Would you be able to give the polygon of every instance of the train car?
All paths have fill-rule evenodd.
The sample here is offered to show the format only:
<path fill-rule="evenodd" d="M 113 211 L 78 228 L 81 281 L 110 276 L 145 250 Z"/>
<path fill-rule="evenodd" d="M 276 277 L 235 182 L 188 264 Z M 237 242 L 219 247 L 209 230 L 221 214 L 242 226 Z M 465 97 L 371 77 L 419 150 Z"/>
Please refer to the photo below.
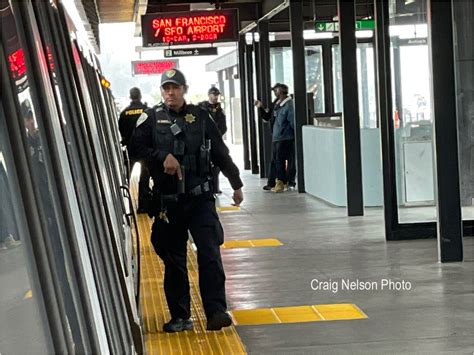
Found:
<path fill-rule="evenodd" d="M 60 1 L 15 1 L 1 0 L 0 16 L 2 25 L 0 50 L 1 64 L 0 141 L 0 186 L 1 192 L 0 231 L 2 253 L 0 257 L 1 305 L 0 352 L 5 354 L 50 353 L 104 353 L 126 354 L 143 352 L 138 296 L 139 282 L 138 234 L 128 184 L 128 175 L 118 137 L 117 112 L 112 94 L 95 55 L 78 37 L 73 22 Z"/>

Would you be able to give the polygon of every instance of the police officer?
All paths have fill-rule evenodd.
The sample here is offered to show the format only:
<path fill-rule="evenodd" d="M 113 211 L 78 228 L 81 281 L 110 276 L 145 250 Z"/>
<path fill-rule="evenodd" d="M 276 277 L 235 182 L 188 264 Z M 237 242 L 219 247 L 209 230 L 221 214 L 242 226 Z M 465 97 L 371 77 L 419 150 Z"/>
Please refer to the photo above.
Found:
<path fill-rule="evenodd" d="M 216 124 L 222 136 L 227 132 L 226 117 L 224 112 L 219 101 L 220 92 L 218 88 L 212 86 L 208 91 L 208 101 L 202 101 L 199 105 L 209 112 L 212 118 Z"/>
<path fill-rule="evenodd" d="M 226 133 L 227 129 L 226 121 L 226 117 L 220 103 L 218 102 L 220 93 L 219 89 L 215 87 L 211 87 L 208 91 L 208 101 L 202 101 L 199 105 L 207 111 L 208 111 L 218 128 L 222 136 Z M 222 193 L 219 187 L 219 176 L 220 170 L 218 166 L 214 166 L 212 170 L 213 175 L 214 187 L 214 192 L 218 194 Z"/>
<path fill-rule="evenodd" d="M 155 250 L 165 264 L 164 290 L 172 319 L 164 325 L 163 330 L 167 332 L 176 332 L 192 329 L 193 325 L 190 316 L 190 295 L 186 263 L 188 232 L 190 232 L 197 247 L 197 255 L 199 267 L 199 285 L 204 308 L 206 314 L 208 330 L 218 330 L 232 324 L 231 317 L 226 313 L 225 276 L 219 247 L 223 242 L 223 229 L 216 213 L 215 200 L 212 191 L 211 161 L 218 166 L 229 180 L 234 191 L 233 198 L 237 205 L 243 201 L 242 184 L 238 169 L 232 160 L 216 125 L 205 111 L 198 106 L 186 104 L 184 98 L 187 88 L 185 77 L 178 69 L 172 69 L 163 73 L 161 79 L 161 92 L 164 102 L 148 110 L 140 116 L 130 143 L 130 147 L 134 154 L 147 162 L 154 181 L 153 193 L 154 197 L 155 217 L 151 235 L 151 240 Z"/>
<path fill-rule="evenodd" d="M 134 87 L 130 89 L 130 97 L 131 101 L 130 105 L 121 112 L 119 119 L 119 129 L 122 138 L 121 143 L 124 146 L 128 146 L 133 131 L 136 125 L 137 120 L 147 107 L 146 105 L 141 102 L 141 93 L 139 88 Z M 145 164 L 141 164 L 141 169 L 139 185 L 138 213 L 145 213 L 148 207 L 147 205 L 148 197 L 152 194 L 149 186 L 150 174 Z M 132 171 L 134 164 L 139 160 L 131 155 L 129 150 L 130 168 Z"/>

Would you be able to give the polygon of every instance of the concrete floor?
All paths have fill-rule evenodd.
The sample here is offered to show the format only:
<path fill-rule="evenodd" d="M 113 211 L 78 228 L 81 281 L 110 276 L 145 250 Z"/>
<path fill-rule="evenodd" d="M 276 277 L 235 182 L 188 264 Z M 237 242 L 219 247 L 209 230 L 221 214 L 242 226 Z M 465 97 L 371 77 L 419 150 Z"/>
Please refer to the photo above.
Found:
<path fill-rule="evenodd" d="M 227 240 L 238 239 L 277 238 L 285 244 L 279 247 L 222 250 L 227 278 L 227 296 L 230 309 L 239 309 L 332 303 L 354 303 L 368 315 L 369 319 L 359 320 L 249 326 L 238 326 L 237 330 L 250 354 L 325 354 L 354 353 L 372 354 L 393 353 L 461 353 L 474 354 L 474 238 L 464 238 L 464 263 L 439 264 L 436 240 L 386 242 L 384 238 L 383 212 L 381 208 L 367 208 L 364 217 L 347 218 L 345 208 L 331 207 L 307 194 L 300 194 L 294 191 L 280 194 L 264 192 L 261 187 L 266 183 L 255 175 L 243 172 L 245 201 L 240 211 L 220 214 Z M 382 279 L 411 282 L 412 290 L 398 291 L 393 290 L 353 291 L 340 289 L 336 292 L 311 289 L 311 280 L 339 282 L 343 279 L 374 281 L 379 285 Z M 226 179 L 221 177 L 221 187 L 224 192 L 217 203 L 225 205 L 230 203 L 231 189 Z"/>

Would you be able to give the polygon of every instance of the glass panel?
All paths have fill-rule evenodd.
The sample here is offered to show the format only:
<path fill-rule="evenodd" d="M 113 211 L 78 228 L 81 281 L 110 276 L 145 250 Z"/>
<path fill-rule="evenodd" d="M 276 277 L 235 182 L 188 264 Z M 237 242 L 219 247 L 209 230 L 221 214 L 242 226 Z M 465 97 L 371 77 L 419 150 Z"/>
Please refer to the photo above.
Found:
<path fill-rule="evenodd" d="M 271 76 L 271 84 L 273 85 L 278 82 L 279 83 L 283 83 L 287 85 L 289 89 L 289 94 L 294 93 L 293 76 L 293 71 L 292 52 L 290 47 L 271 47 L 270 50 L 270 64 L 271 68 L 270 72 Z"/>
<path fill-rule="evenodd" d="M 14 170 L 14 162 L 6 129 L 3 108 L 0 104 L 0 194 L 2 201 L 0 205 L 0 278 L 2 286 L 0 290 L 0 336 L 1 352 L 7 354 L 53 353 L 51 339 L 41 300 L 41 291 L 32 280 L 32 276 L 35 270 L 33 259 L 25 246 L 30 236 L 26 228 L 26 222 L 23 213 L 24 209 L 21 202 L 18 183 Z"/>
<path fill-rule="evenodd" d="M 357 60 L 358 82 L 360 125 L 361 128 L 377 128 L 376 105 L 376 97 L 375 90 L 376 86 L 375 79 L 375 73 L 374 52 L 372 43 L 359 43 L 357 46 Z"/>
<path fill-rule="evenodd" d="M 429 63 L 429 50 L 426 38 L 427 34 L 426 13 L 409 14 L 405 13 L 402 17 L 400 11 L 406 10 L 390 7 L 390 37 L 392 50 L 391 54 L 393 99 L 393 117 L 395 145 L 397 194 L 399 209 L 399 223 L 427 222 L 436 220 L 435 194 L 433 152 L 433 130 L 431 108 L 431 94 L 430 89 L 431 71 Z M 422 5 L 422 9 L 426 9 L 426 0 L 421 0 Z"/>
<path fill-rule="evenodd" d="M 360 128 L 377 128 L 376 110 L 375 79 L 375 68 L 373 43 L 357 43 L 357 63 L 358 85 L 359 112 L 360 118 Z M 335 112 L 342 112 L 343 108 L 342 89 L 342 74 L 340 48 L 339 44 L 332 45 L 333 77 L 334 101 Z"/>
<path fill-rule="evenodd" d="M 454 29 L 456 86 L 457 104 L 458 138 L 459 155 L 462 216 L 464 220 L 474 220 L 474 88 L 473 86 L 474 68 L 473 44 L 474 40 L 474 24 L 472 21 L 472 16 L 474 12 L 474 2 L 465 0 L 453 2 L 453 23 Z"/>
<path fill-rule="evenodd" d="M 306 91 L 313 93 L 314 107 L 314 113 L 325 113 L 324 96 L 323 62 L 322 48 L 321 44 L 316 46 L 306 46 L 305 49 L 306 78 Z"/>
<path fill-rule="evenodd" d="M 342 72 L 341 59 L 340 48 L 339 44 L 337 44 L 332 46 L 332 66 L 333 70 L 332 71 L 333 78 L 334 104 L 334 112 L 339 113 L 343 112 L 342 88 Z"/>

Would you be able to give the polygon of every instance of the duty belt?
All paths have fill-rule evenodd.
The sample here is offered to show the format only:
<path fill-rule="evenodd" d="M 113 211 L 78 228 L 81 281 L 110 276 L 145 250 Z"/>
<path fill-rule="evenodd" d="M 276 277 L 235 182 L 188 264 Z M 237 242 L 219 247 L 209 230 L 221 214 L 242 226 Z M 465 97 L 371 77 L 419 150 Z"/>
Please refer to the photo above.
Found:
<path fill-rule="evenodd" d="M 202 184 L 198 185 L 192 189 L 182 196 L 198 196 L 204 193 L 213 191 L 211 190 L 211 186 L 209 182 L 209 181 L 207 181 Z M 179 194 L 163 194 L 159 192 L 158 193 L 162 201 L 167 202 L 178 202 Z"/>
<path fill-rule="evenodd" d="M 209 181 L 207 181 L 195 187 L 188 192 L 189 195 L 194 196 L 198 196 L 202 194 L 207 192 L 211 192 L 211 189 Z"/>

